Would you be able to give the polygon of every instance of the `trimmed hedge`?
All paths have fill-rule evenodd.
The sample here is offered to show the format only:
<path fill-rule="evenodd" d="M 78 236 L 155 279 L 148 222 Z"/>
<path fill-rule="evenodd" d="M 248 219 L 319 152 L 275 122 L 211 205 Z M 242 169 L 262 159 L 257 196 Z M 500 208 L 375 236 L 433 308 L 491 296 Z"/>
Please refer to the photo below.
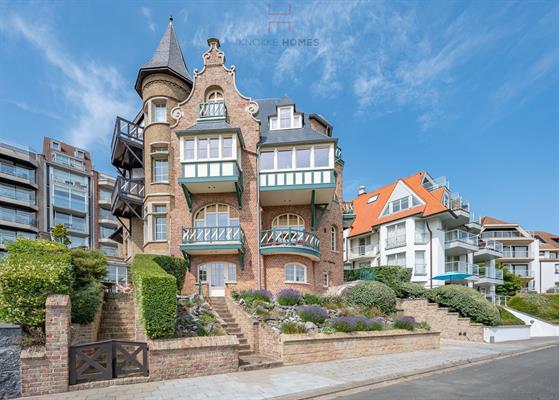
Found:
<path fill-rule="evenodd" d="M 131 276 L 140 309 L 141 319 L 143 323 L 148 337 L 153 339 L 157 338 L 174 337 L 176 332 L 177 304 L 176 300 L 177 288 L 176 278 L 163 270 L 154 260 L 154 256 L 148 255 L 140 254 L 136 255 L 131 265 Z"/>
<path fill-rule="evenodd" d="M 388 315 L 395 311 L 396 301 L 396 295 L 394 291 L 384 283 L 375 281 L 360 283 L 356 286 L 350 289 L 346 295 L 348 303 L 355 306 L 373 307 L 377 308 L 383 313 Z"/>
<path fill-rule="evenodd" d="M 467 317 L 476 322 L 491 326 L 498 325 L 500 319 L 499 312 L 495 305 L 491 304 L 483 295 L 474 289 L 465 286 L 457 285 L 447 285 L 432 289 L 426 292 L 426 297 L 431 301 L 448 308 L 452 311 L 457 311 L 463 317 Z"/>
<path fill-rule="evenodd" d="M 152 259 L 165 271 L 176 278 L 177 288 L 179 292 L 181 291 L 184 283 L 186 271 L 187 271 L 189 266 L 187 261 L 183 259 L 177 257 L 161 255 L 157 255 Z"/>
<path fill-rule="evenodd" d="M 73 323 L 86 324 L 91 323 L 94 319 L 97 312 L 103 303 L 103 299 L 101 295 L 102 285 L 98 280 L 91 280 L 88 284 L 77 289 L 74 289 L 70 296 L 71 302 L 71 318 Z"/>

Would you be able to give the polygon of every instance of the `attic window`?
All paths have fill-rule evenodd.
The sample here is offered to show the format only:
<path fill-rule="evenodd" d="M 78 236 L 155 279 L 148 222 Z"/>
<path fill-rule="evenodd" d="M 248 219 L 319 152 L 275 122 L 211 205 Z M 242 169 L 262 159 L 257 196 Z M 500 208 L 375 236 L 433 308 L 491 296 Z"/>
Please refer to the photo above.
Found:
<path fill-rule="evenodd" d="M 368 199 L 367 204 L 370 204 L 374 202 L 378 199 L 378 195 L 373 195 L 375 196 L 372 196 Z"/>
<path fill-rule="evenodd" d="M 270 117 L 270 130 L 289 129 L 294 129 L 302 127 L 302 115 L 294 112 L 294 106 L 287 106 L 285 107 L 278 107 L 277 112 L 277 116 Z"/>
<path fill-rule="evenodd" d="M 388 203 L 385 209 L 382 214 L 382 216 L 385 216 L 403 211 L 420 205 L 421 203 L 415 196 L 409 195 L 411 196 L 406 196 Z"/>

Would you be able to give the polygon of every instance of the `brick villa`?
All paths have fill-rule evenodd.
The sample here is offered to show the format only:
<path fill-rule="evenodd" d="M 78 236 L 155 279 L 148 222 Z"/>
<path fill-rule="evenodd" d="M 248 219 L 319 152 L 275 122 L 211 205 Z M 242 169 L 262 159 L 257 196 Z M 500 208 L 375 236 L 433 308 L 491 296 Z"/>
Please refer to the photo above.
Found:
<path fill-rule="evenodd" d="M 208 39 L 209 48 L 203 56 L 204 68 L 191 74 L 185 62 L 171 21 L 151 60 L 139 70 L 135 88 L 143 101 L 143 109 L 132 121 L 117 117 L 112 147 L 112 162 L 120 172 L 112 201 L 112 212 L 124 224 L 116 235 L 124 244 L 125 258 L 129 259 L 138 253 L 165 254 L 185 257 L 190 263 L 182 293 L 196 292 L 198 282 L 203 283 L 211 296 L 224 296 L 226 285 L 242 289 L 265 288 L 273 292 L 289 287 L 308 292 L 324 292 L 328 286 L 341 284 L 343 280 L 343 240 L 342 181 L 343 163 L 337 141 L 332 135 L 332 127 L 321 115 L 302 112 L 290 98 L 254 100 L 239 93 L 235 81 L 235 66 L 227 67 L 218 39 Z"/>

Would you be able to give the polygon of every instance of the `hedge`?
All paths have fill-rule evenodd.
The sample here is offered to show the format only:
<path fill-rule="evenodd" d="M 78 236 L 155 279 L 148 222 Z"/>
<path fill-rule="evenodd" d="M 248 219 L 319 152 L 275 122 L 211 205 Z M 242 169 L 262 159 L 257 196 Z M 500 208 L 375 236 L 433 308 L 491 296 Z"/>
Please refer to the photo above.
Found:
<path fill-rule="evenodd" d="M 459 313 L 463 317 L 467 317 L 476 322 L 491 326 L 498 325 L 500 319 L 499 312 L 495 305 L 491 304 L 483 295 L 474 289 L 465 286 L 457 285 L 445 285 L 427 291 L 426 296 L 429 300 Z"/>
<path fill-rule="evenodd" d="M 348 303 L 351 305 L 377 308 L 383 313 L 388 315 L 395 311 L 396 301 L 396 293 L 389 287 L 382 282 L 372 281 L 362 283 L 350 289 L 346 295 Z"/>
<path fill-rule="evenodd" d="M 0 266 L 0 320 L 7 322 L 21 325 L 27 331 L 34 328 L 44 330 L 46 297 L 50 294 L 70 294 L 73 278 L 69 252 L 63 244 L 41 240 L 18 239 L 14 242 L 7 245 L 8 255 Z"/>
<path fill-rule="evenodd" d="M 96 280 L 92 280 L 86 285 L 72 291 L 70 296 L 71 302 L 71 318 L 73 323 L 86 324 L 91 323 L 94 319 L 97 312 L 102 305 L 103 299 L 101 294 L 102 284 Z"/>
<path fill-rule="evenodd" d="M 177 288 L 179 292 L 181 291 L 184 283 L 185 277 L 186 272 L 188 268 L 188 263 L 183 259 L 177 257 L 161 255 L 156 256 L 152 259 L 165 271 L 176 278 Z"/>
<path fill-rule="evenodd" d="M 141 319 L 143 323 L 148 337 L 153 339 L 157 338 L 174 337 L 176 332 L 176 313 L 177 305 L 176 301 L 177 287 L 176 278 L 163 270 L 154 260 L 154 255 L 136 255 L 131 265 L 131 276 L 140 309 Z"/>
<path fill-rule="evenodd" d="M 104 253 L 99 250 L 93 249 L 76 248 L 76 249 L 71 250 L 71 261 L 73 268 L 75 281 L 74 286 L 77 290 L 83 286 L 89 286 L 91 281 L 97 281 L 107 275 L 107 259 Z"/>
<path fill-rule="evenodd" d="M 508 301 L 507 305 L 512 308 L 519 311 L 547 321 L 553 323 L 559 324 L 559 295 L 524 294 L 526 295 L 518 295 L 513 297 Z"/>

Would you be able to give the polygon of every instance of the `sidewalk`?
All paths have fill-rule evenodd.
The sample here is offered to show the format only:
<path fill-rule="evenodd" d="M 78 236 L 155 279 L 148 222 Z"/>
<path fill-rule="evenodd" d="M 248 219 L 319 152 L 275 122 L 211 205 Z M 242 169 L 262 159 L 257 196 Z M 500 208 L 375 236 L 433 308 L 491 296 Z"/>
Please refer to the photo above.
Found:
<path fill-rule="evenodd" d="M 509 343 L 491 344 L 451 341 L 442 341 L 440 349 L 368 357 L 356 359 L 325 362 L 260 370 L 167 381 L 114 386 L 32 398 L 34 399 L 111 400 L 160 400 L 184 399 L 195 400 L 218 400 L 222 399 L 235 400 L 269 399 L 273 398 L 290 399 L 304 398 L 329 392 L 377 382 L 442 367 L 458 365 L 511 353 L 527 351 L 549 345 L 559 345 L 559 340 L 552 338 L 544 338 Z"/>

